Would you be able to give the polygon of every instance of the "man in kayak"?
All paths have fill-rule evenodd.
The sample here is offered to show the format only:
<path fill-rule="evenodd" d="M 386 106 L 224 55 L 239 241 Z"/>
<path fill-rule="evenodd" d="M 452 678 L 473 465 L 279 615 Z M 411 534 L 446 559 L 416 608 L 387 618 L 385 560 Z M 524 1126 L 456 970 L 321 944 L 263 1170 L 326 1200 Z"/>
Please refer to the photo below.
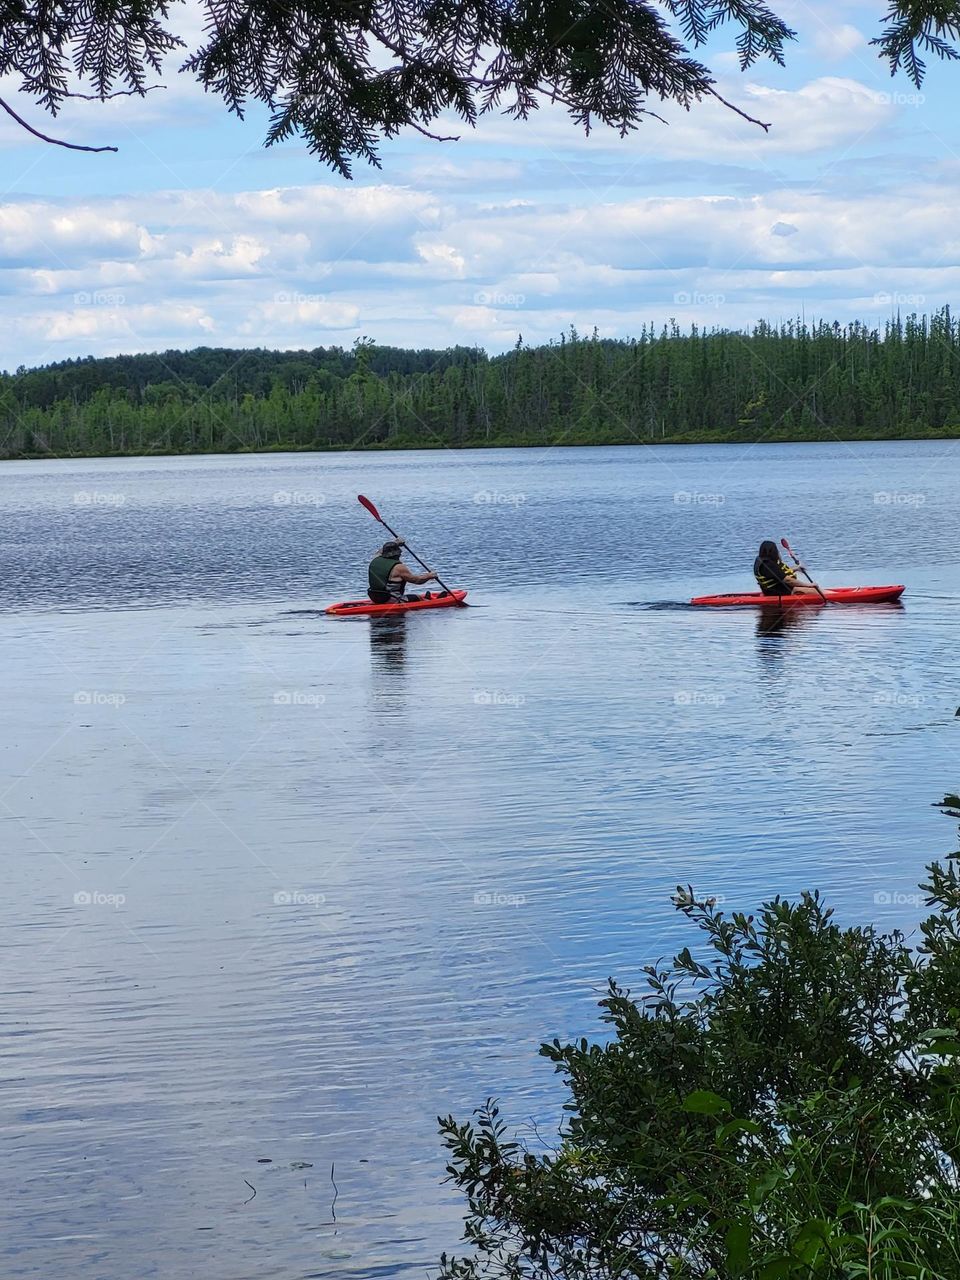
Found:
<path fill-rule="evenodd" d="M 407 584 L 421 585 L 437 579 L 437 575 L 429 571 L 423 574 L 416 574 L 400 560 L 404 543 L 399 540 L 385 542 L 378 555 L 370 562 L 368 573 L 368 596 L 374 604 L 389 604 L 420 599 L 415 595 L 404 595 Z"/>
<path fill-rule="evenodd" d="M 766 540 L 761 543 L 753 572 L 762 593 L 767 596 L 775 596 L 805 594 L 819 594 L 817 586 L 798 583 L 795 571 L 781 560 L 776 544 L 770 540 Z"/>

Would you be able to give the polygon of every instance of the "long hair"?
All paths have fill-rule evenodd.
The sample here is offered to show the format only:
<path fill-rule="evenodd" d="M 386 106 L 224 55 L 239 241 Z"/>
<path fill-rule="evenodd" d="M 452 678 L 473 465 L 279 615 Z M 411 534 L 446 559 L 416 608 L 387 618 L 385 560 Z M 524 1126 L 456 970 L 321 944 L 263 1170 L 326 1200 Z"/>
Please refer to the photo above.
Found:
<path fill-rule="evenodd" d="M 778 548 L 774 542 L 770 540 L 765 540 L 760 545 L 758 557 L 761 561 L 776 563 L 779 562 L 780 557 Z"/>

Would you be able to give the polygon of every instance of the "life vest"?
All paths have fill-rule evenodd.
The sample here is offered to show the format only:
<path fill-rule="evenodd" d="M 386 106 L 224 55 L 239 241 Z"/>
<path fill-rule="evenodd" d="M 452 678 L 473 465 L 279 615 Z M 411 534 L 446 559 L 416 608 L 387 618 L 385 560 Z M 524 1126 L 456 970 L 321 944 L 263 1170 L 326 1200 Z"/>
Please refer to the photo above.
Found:
<path fill-rule="evenodd" d="M 390 575 L 399 562 L 399 558 L 393 558 L 379 555 L 371 561 L 368 571 L 368 594 L 374 603 L 387 603 L 392 599 L 402 598 L 406 584 L 403 580 L 390 580 Z"/>
<path fill-rule="evenodd" d="M 792 594 L 796 575 L 794 570 L 779 560 L 776 563 L 776 569 L 779 573 L 780 577 L 773 570 L 770 562 L 762 560 L 758 557 L 755 561 L 753 572 L 761 591 L 765 595 L 781 595 Z"/>

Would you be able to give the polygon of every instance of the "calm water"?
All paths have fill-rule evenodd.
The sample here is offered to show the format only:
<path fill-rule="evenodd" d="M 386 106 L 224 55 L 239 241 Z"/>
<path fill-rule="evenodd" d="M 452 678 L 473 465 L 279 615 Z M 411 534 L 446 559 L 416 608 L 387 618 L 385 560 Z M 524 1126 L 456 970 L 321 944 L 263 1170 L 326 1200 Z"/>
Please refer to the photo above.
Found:
<path fill-rule="evenodd" d="M 958 444 L 908 444 L 572 450 L 6 464 L 0 470 L 0 655 L 5 711 L 0 792 L 5 891 L 0 896 L 3 1076 L 0 1275 L 88 1280 L 420 1276 L 459 1240 L 461 1202 L 444 1186 L 436 1114 L 463 1115 L 493 1091 L 515 1124 L 555 1122 L 559 1092 L 536 1048 L 542 1039 L 593 1033 L 596 997 L 610 974 L 635 983 L 642 966 L 688 941 L 668 899 L 678 881 L 748 909 L 774 894 L 821 886 L 841 912 L 912 927 L 922 912 L 913 895 L 925 862 L 954 848 L 955 829 L 929 805 L 960 781 Z M 827 584 L 907 582 L 904 607 L 811 611 L 776 629 L 754 612 L 685 609 L 691 593 L 746 588 L 756 543 L 786 532 Z M 386 621 L 326 618 L 318 606 L 363 592 L 365 562 L 383 538 L 354 498 L 361 490 L 477 607 Z"/>

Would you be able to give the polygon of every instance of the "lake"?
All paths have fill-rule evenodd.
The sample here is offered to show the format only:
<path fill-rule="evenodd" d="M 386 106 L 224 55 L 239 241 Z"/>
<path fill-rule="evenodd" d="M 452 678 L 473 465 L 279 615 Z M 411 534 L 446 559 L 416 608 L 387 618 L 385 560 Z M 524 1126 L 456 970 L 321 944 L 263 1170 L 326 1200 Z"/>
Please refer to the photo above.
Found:
<path fill-rule="evenodd" d="M 0 813 L 6 885 L 0 899 L 3 1077 L 0 1275 L 84 1280 L 244 1280 L 421 1276 L 459 1242 L 462 1203 L 447 1185 L 435 1117 L 499 1096 L 512 1127 L 555 1126 L 562 1097 L 539 1041 L 598 1032 L 595 1005 L 610 975 L 635 986 L 645 965 L 693 940 L 669 900 L 678 882 L 748 910 L 770 896 L 821 887 L 845 920 L 868 918 L 911 930 L 923 913 L 916 888 L 926 862 L 956 847 L 955 826 L 930 805 L 960 782 L 958 441 L 208 457 L 9 463 L 0 465 L 0 646 L 5 712 Z M 749 589 L 757 543 L 785 533 L 825 585 L 906 582 L 903 606 L 801 611 L 778 626 L 758 611 L 689 609 L 691 594 Z M 355 500 L 362 491 L 450 585 L 469 587 L 471 607 L 392 619 L 328 618 L 323 605 L 365 592 L 365 565 L 385 535 Z"/>

